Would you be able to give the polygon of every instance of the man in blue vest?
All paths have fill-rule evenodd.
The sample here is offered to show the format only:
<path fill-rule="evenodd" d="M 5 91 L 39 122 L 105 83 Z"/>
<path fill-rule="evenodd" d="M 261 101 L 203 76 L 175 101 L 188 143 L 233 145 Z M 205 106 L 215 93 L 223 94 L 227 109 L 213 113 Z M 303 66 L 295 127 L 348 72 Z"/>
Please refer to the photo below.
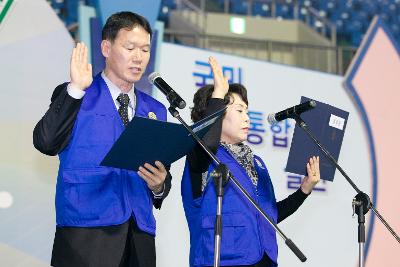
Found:
<path fill-rule="evenodd" d="M 94 266 L 98 267 L 107 266 L 155 267 L 155 221 L 152 211 L 152 207 L 160 208 L 171 187 L 171 175 L 159 161 L 144 164 L 137 172 L 100 166 L 101 161 L 134 115 L 153 119 L 166 120 L 166 109 L 160 102 L 134 88 L 134 83 L 140 80 L 149 61 L 152 30 L 147 20 L 138 14 L 127 12 L 119 12 L 109 17 L 103 29 L 101 48 L 106 61 L 106 68 L 93 79 L 91 66 L 88 62 L 87 47 L 79 42 L 72 52 L 70 67 L 71 82 L 59 85 L 53 92 L 49 109 L 35 127 L 33 135 L 34 146 L 43 153 L 49 155 L 59 155 L 60 164 L 57 178 L 56 197 L 56 220 L 57 224 L 51 262 L 53 266 Z"/>

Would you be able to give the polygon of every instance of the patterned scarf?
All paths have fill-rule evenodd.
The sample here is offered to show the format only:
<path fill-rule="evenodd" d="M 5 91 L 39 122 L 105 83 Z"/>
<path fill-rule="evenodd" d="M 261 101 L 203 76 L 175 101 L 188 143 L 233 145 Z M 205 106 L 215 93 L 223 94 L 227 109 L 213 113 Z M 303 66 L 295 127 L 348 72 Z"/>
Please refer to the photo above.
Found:
<path fill-rule="evenodd" d="M 225 148 L 230 155 L 244 168 L 247 174 L 250 178 L 254 186 L 257 187 L 258 179 L 258 175 L 255 168 L 254 163 L 254 155 L 250 147 L 249 146 L 242 143 L 236 144 L 227 144 L 223 142 L 221 142 L 221 146 Z"/>
<path fill-rule="evenodd" d="M 229 144 L 222 142 L 220 144 L 245 170 L 247 174 L 250 178 L 254 186 L 257 187 L 258 181 L 258 175 L 255 168 L 254 163 L 254 154 L 249 146 L 242 143 L 236 144 Z M 202 190 L 203 192 L 206 185 L 207 185 L 208 171 L 202 174 Z M 231 178 L 231 173 L 229 173 L 229 174 Z"/>

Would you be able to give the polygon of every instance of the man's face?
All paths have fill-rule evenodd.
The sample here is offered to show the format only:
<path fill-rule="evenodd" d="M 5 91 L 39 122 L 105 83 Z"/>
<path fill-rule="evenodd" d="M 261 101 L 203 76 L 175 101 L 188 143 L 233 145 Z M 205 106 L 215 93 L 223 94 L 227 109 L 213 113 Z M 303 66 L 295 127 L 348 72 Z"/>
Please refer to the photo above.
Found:
<path fill-rule="evenodd" d="M 116 38 L 113 43 L 107 40 L 102 40 L 102 52 L 106 59 L 106 73 L 110 76 L 109 78 L 114 82 L 118 84 L 124 83 L 131 84 L 139 81 L 146 68 L 150 58 L 150 34 L 145 29 L 140 26 L 137 26 L 132 29 L 121 29 L 118 33 Z"/>

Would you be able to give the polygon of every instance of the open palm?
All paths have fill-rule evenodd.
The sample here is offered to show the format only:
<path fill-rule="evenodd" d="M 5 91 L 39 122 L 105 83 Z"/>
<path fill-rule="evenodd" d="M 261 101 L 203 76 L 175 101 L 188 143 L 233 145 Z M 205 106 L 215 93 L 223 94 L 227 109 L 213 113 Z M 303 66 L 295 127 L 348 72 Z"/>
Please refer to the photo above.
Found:
<path fill-rule="evenodd" d="M 71 83 L 74 87 L 79 89 L 84 90 L 89 87 L 93 80 L 92 71 L 92 65 L 88 61 L 88 49 L 84 43 L 78 43 L 72 52 L 70 67 L 70 73 Z"/>
<path fill-rule="evenodd" d="M 214 57 L 209 57 L 209 62 L 213 73 L 214 79 L 214 85 L 213 98 L 221 98 L 223 99 L 227 93 L 229 89 L 228 79 L 224 77 L 223 73 L 222 68 L 219 64 Z"/>

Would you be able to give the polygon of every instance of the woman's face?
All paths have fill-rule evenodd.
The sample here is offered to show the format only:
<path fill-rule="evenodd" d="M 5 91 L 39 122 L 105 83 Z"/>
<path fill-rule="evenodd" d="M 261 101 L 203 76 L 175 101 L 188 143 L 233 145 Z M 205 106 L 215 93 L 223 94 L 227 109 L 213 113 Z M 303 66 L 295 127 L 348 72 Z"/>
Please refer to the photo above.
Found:
<path fill-rule="evenodd" d="M 225 116 L 223 120 L 221 137 L 221 141 L 230 144 L 236 144 L 245 141 L 247 138 L 249 126 L 248 108 L 245 102 L 241 98 L 237 93 L 233 93 L 231 97 L 231 101 L 227 108 Z"/>

